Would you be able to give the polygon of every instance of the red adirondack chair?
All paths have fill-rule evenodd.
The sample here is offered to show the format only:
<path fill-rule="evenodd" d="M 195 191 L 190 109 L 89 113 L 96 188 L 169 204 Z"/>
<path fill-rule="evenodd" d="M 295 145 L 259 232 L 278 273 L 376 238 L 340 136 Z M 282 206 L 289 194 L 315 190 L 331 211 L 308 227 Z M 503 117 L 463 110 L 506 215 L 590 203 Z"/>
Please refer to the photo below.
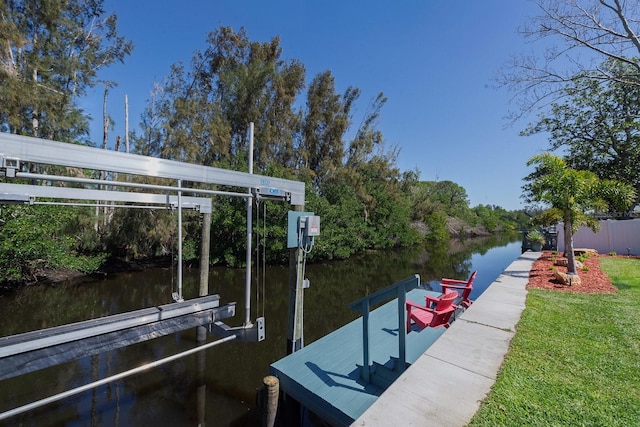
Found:
<path fill-rule="evenodd" d="M 473 282 L 477 274 L 477 271 L 474 271 L 470 276 L 467 281 L 453 279 L 443 278 L 441 284 L 443 294 L 449 291 L 456 291 L 459 295 L 461 299 L 459 303 L 461 305 L 465 308 L 468 308 L 473 302 L 469 297 L 473 288 Z"/>
<path fill-rule="evenodd" d="M 411 301 L 406 301 L 407 317 L 406 331 L 410 333 L 412 322 L 419 326 L 421 330 L 426 327 L 436 327 L 443 326 L 447 328 L 450 326 L 449 320 L 457 308 L 453 303 L 458 296 L 457 292 L 450 291 L 439 297 L 426 296 L 426 305 L 420 305 Z"/>

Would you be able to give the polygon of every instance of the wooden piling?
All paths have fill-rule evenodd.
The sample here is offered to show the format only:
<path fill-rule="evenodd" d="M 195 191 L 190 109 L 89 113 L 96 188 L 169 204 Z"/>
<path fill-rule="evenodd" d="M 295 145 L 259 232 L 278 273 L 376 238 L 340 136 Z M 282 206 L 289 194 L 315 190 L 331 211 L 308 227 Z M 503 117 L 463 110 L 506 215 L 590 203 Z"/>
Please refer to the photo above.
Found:
<path fill-rule="evenodd" d="M 200 272 L 199 292 L 200 297 L 208 295 L 209 291 L 208 287 L 209 273 L 210 240 L 211 223 L 212 213 L 204 213 L 202 216 L 201 243 L 200 262 L 199 268 Z M 202 343 L 206 341 L 208 329 L 204 326 L 198 326 L 196 329 L 196 339 L 198 343 Z"/>
<path fill-rule="evenodd" d="M 199 268 L 200 272 L 199 292 L 199 296 L 207 296 L 209 291 L 208 287 L 210 254 L 211 225 L 212 215 L 211 213 L 204 213 L 202 216 L 201 243 L 200 260 Z"/>
<path fill-rule="evenodd" d="M 269 375 L 269 376 L 264 377 L 263 382 L 264 387 L 263 398 L 263 427 L 273 427 L 275 423 L 278 406 L 279 394 L 279 381 L 277 377 Z"/>

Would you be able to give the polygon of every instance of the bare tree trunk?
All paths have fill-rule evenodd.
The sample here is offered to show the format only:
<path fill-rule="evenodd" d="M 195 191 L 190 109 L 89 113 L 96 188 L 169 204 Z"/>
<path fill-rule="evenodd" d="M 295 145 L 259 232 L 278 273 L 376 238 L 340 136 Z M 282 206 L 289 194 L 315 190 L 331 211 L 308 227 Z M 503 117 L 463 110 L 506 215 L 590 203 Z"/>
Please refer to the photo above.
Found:
<path fill-rule="evenodd" d="M 105 221 L 105 225 L 111 224 L 114 214 L 115 209 L 114 209 L 113 205 L 116 203 L 112 201 L 109 204 L 112 206 L 108 208 L 104 208 L 107 210 Z M 118 136 L 116 136 L 115 151 L 119 153 L 121 142 L 121 138 L 118 134 Z M 118 175 L 116 172 L 112 172 L 112 181 L 117 181 L 118 177 Z M 110 188 L 112 191 L 114 188 L 112 185 Z"/>
<path fill-rule="evenodd" d="M 125 95 L 125 152 L 128 153 L 130 152 L 129 137 L 129 120 L 128 101 L 128 97 L 129 96 Z"/>
<path fill-rule="evenodd" d="M 109 88 L 109 84 L 105 82 L 105 87 L 103 97 L 103 139 L 101 148 L 106 150 L 108 139 L 108 134 L 110 122 L 109 118 L 107 114 L 107 100 Z M 94 228 L 96 232 L 99 230 L 99 222 L 100 208 L 96 205 L 96 223 L 94 224 Z M 104 180 L 106 177 L 106 172 L 101 170 L 99 176 L 100 180 Z M 97 201 L 97 204 L 99 205 L 101 201 Z M 105 211 L 105 222 L 106 220 L 106 209 Z M 99 186 L 99 189 L 102 189 L 102 186 Z"/>
<path fill-rule="evenodd" d="M 106 149 L 108 140 L 108 133 L 110 122 L 109 118 L 107 114 L 107 100 L 109 87 L 106 83 L 103 96 L 103 134 L 102 149 Z"/>
<path fill-rule="evenodd" d="M 39 112 L 37 108 L 34 107 L 34 109 L 32 115 L 32 119 L 33 137 L 39 137 L 39 123 L 38 116 Z M 37 69 L 35 69 L 34 68 L 32 76 L 33 80 L 37 85 L 38 78 L 38 74 Z"/>

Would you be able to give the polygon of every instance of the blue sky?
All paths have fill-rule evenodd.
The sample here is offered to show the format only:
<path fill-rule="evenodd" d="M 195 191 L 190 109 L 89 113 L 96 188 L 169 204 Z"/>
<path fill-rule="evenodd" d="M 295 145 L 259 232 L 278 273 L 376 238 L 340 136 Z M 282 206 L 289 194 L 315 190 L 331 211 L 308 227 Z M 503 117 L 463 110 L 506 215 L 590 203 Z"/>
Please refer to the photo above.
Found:
<path fill-rule="evenodd" d="M 119 33 L 135 43 L 135 50 L 124 62 L 101 71 L 98 78 L 116 81 L 118 86 L 110 90 L 107 111 L 116 123 L 109 137 L 112 146 L 116 135 L 124 135 L 124 95 L 129 95 L 129 130 L 136 130 L 154 84 L 168 75 L 171 64 L 181 61 L 188 65 L 194 52 L 205 47 L 206 35 L 220 26 L 245 27 L 251 40 L 263 42 L 280 35 L 284 59 L 299 59 L 307 68 L 307 83 L 320 72 L 332 70 L 339 93 L 351 85 L 362 90 L 353 121 L 357 127 L 371 100 L 381 91 L 388 98 L 379 124 L 388 148 L 396 146 L 400 149 L 398 165 L 402 170 L 418 169 L 422 180 L 451 180 L 466 188 L 471 205 L 495 204 L 511 210 L 522 208 L 521 194 L 522 178 L 530 172 L 525 161 L 548 147 L 545 135 L 522 137 L 518 135 L 532 116 L 509 128 L 504 117 L 516 105 L 508 105 L 513 94 L 497 88 L 494 79 L 500 67 L 513 55 L 543 47 L 525 43 L 515 30 L 538 11 L 528 0 L 420 0 L 396 2 L 375 0 L 365 2 L 338 0 L 318 2 L 296 0 L 246 1 L 228 0 L 105 0 L 105 9 L 119 16 Z M 102 139 L 102 86 L 90 91 L 80 105 L 93 116 L 91 139 L 98 144 Z"/>

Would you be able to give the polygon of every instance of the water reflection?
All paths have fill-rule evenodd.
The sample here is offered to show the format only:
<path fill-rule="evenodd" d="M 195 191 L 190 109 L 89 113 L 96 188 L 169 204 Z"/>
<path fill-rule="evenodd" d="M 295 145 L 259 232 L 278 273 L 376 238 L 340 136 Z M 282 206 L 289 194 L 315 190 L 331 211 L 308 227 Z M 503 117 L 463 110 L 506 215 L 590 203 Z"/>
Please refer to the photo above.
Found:
<path fill-rule="evenodd" d="M 265 315 L 267 340 L 259 343 L 232 342 L 95 389 L 7 420 L 4 425 L 122 426 L 157 425 L 187 426 L 208 425 L 260 425 L 255 409 L 255 393 L 271 364 L 286 354 L 288 267 L 267 267 L 264 292 L 253 308 L 253 317 Z M 345 261 L 307 265 L 307 275 L 312 285 L 305 293 L 305 343 L 310 343 L 357 317 L 348 307 L 348 303 L 418 272 L 423 282 L 435 284 L 442 277 L 465 278 L 475 269 L 479 270 L 475 292 L 482 292 L 520 253 L 520 240 L 516 239 L 494 238 L 455 243 L 447 246 L 367 253 Z M 82 280 L 63 284 L 23 288 L 12 297 L 0 297 L 0 312 L 4 313 L 0 326 L 0 336 L 4 336 L 169 303 L 176 286 L 175 271 L 169 268 L 130 273 L 122 273 L 98 280 Z M 197 346 L 195 329 L 71 362 L 0 382 L 0 412 L 142 365 Z M 210 272 L 210 293 L 219 293 L 223 302 L 237 301 L 239 311 L 244 300 L 244 271 L 214 268 Z M 197 297 L 198 270 L 186 270 L 183 279 L 183 292 L 186 299 Z M 241 315 L 228 321 L 234 326 L 242 322 Z"/>

